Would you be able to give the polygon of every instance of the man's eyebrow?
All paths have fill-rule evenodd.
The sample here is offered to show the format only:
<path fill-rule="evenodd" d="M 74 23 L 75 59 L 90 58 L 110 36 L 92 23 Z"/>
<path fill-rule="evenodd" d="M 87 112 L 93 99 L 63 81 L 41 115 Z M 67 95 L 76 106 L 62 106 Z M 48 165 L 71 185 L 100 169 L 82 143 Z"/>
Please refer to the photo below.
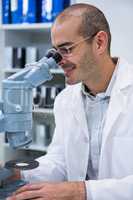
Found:
<path fill-rule="evenodd" d="M 61 44 L 60 44 L 55 47 L 54 45 L 53 48 L 56 48 L 54 49 L 66 46 L 71 45 L 74 43 L 72 42 L 65 42 Z"/>

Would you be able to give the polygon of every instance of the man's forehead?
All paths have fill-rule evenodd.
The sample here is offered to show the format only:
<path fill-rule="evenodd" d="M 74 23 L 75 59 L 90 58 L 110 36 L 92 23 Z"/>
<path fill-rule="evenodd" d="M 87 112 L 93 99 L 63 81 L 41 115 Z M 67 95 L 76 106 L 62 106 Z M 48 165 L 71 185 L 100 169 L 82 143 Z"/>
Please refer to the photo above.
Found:
<path fill-rule="evenodd" d="M 77 20 L 77 24 L 74 19 L 72 20 L 67 20 L 61 23 L 58 22 L 54 24 L 52 28 L 51 33 L 52 44 L 57 45 L 57 46 L 61 44 L 66 42 L 70 42 L 75 41 L 73 40 L 77 37 L 75 36 L 79 36 L 79 30 L 80 24 L 80 20 Z"/>
<path fill-rule="evenodd" d="M 81 18 L 73 16 L 69 19 L 67 19 L 63 21 L 57 20 L 55 22 L 52 27 L 51 32 L 52 35 L 57 33 L 57 35 L 60 31 L 61 33 L 65 32 L 67 35 L 66 31 L 67 32 L 69 33 L 70 32 L 74 33 L 73 32 L 75 33 L 78 32 L 79 29 L 81 24 Z"/>
<path fill-rule="evenodd" d="M 75 9 L 67 9 L 60 14 L 56 19 L 52 27 L 52 31 L 50 32 L 54 32 L 58 29 L 60 29 L 60 27 L 63 28 L 61 27 L 66 28 L 64 27 L 69 28 L 67 31 L 70 31 L 68 30 L 73 29 L 75 30 L 79 28 L 80 28 L 80 25 L 82 24 L 83 16 L 84 12 L 85 14 L 86 8 L 77 8 Z"/>
<path fill-rule="evenodd" d="M 70 24 L 74 22 L 78 23 L 79 25 L 81 23 L 82 19 L 81 15 L 79 16 L 78 16 L 71 14 L 72 15 L 57 18 L 54 23 L 53 26 L 54 27 L 60 25 L 69 24 L 70 22 Z"/>

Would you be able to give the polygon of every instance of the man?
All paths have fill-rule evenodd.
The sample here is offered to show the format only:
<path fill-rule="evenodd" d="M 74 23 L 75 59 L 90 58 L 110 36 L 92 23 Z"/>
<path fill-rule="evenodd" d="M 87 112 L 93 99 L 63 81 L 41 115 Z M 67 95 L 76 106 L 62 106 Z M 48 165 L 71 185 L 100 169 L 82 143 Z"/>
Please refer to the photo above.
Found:
<path fill-rule="evenodd" d="M 133 128 L 132 124 L 133 114 L 133 67 L 129 65 L 126 61 L 120 58 L 111 58 L 110 51 L 111 36 L 109 26 L 103 13 L 94 6 L 86 4 L 75 4 L 63 11 L 57 18 L 52 26 L 51 35 L 53 47 L 61 54 L 63 58 L 60 64 L 65 74 L 68 85 L 64 91 L 56 98 L 54 109 L 56 126 L 53 140 L 48 153 L 45 157 L 40 158 L 40 166 L 36 169 L 23 174 L 26 180 L 32 182 L 18 190 L 10 200 L 22 200 L 26 199 L 49 200 L 129 200 L 133 199 L 133 159 L 132 155 L 133 149 Z"/>

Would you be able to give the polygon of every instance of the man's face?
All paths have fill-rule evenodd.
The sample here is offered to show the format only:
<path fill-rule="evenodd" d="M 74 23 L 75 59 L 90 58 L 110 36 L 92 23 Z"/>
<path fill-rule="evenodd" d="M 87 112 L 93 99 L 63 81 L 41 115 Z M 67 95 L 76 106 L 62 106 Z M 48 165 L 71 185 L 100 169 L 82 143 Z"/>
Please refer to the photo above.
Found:
<path fill-rule="evenodd" d="M 64 54 L 63 58 L 60 64 L 65 74 L 67 83 L 70 84 L 74 84 L 82 81 L 84 83 L 88 86 L 89 82 L 92 84 L 97 79 L 99 74 L 95 60 L 95 54 L 93 48 L 93 43 L 87 43 L 87 41 L 83 41 L 84 39 L 85 38 L 78 33 L 81 21 L 80 17 L 71 17 L 71 18 L 65 21 L 60 23 L 61 22 L 56 21 L 52 28 L 51 35 L 53 47 L 60 51 L 58 52 L 63 52 L 63 47 L 68 48 L 72 46 L 72 48 L 70 48 L 70 52 L 68 54 Z"/>

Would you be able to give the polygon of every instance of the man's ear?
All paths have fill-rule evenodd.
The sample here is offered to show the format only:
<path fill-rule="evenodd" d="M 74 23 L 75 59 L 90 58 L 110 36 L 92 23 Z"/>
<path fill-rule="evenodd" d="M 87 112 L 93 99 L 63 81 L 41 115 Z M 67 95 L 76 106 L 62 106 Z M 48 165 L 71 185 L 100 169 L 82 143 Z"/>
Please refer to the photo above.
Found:
<path fill-rule="evenodd" d="M 106 32 L 104 31 L 99 31 L 95 37 L 95 49 L 98 55 L 100 55 L 104 53 L 107 49 L 108 41 L 108 36 Z"/>

